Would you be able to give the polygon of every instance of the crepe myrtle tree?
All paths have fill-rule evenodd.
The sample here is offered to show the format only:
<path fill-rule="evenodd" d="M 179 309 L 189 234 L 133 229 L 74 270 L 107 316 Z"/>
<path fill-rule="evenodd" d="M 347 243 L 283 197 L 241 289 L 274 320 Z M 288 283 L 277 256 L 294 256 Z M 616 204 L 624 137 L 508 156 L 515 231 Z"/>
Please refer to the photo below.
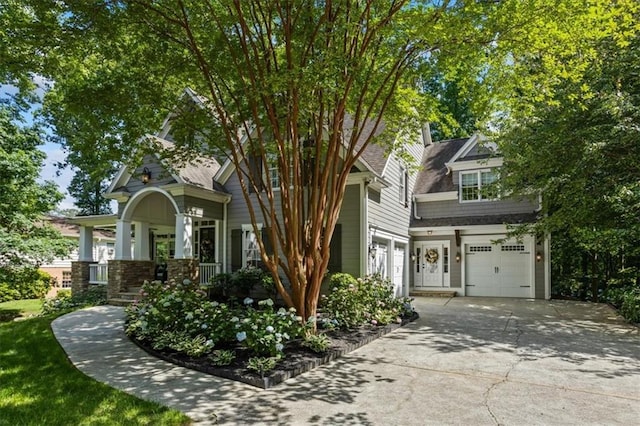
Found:
<path fill-rule="evenodd" d="M 11 29 L 14 40 L 0 51 L 0 76 L 23 82 L 28 72 L 41 74 L 56 82 L 43 101 L 53 121 L 73 120 L 87 134 L 66 147 L 82 152 L 97 148 L 88 141 L 97 141 L 114 159 L 135 162 L 149 143 L 140 139 L 171 111 L 176 148 L 166 153 L 174 163 L 203 155 L 226 156 L 234 165 L 255 231 L 261 222 L 267 233 L 256 232 L 263 264 L 271 273 L 280 296 L 304 318 L 315 315 L 321 284 L 329 262 L 331 238 L 339 215 L 350 171 L 369 144 L 378 144 L 402 157 L 403 147 L 425 120 L 438 120 L 438 95 L 415 89 L 436 74 L 456 83 L 464 94 L 472 93 L 478 117 L 489 114 L 495 107 L 507 112 L 510 90 L 538 95 L 542 83 L 547 93 L 553 90 L 553 82 L 584 70 L 589 58 L 589 50 L 569 65 L 563 62 L 569 52 L 579 50 L 583 41 L 616 30 L 615 19 L 632 1 L 585 9 L 583 1 L 445 1 L 375 0 L 273 1 L 107 0 L 83 2 L 52 2 L 44 0 L 4 0 L 14 5 L 0 10 L 0 23 Z M 545 72 L 525 74 L 522 57 L 538 60 Z M 188 86 L 194 92 L 176 106 L 176 96 Z M 263 171 L 273 169 L 278 183 L 275 189 Z"/>

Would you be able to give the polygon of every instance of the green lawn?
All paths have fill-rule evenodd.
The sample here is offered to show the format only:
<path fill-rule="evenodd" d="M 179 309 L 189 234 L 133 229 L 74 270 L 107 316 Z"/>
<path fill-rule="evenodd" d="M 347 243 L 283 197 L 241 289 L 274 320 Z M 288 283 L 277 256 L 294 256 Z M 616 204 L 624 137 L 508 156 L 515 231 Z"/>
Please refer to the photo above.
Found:
<path fill-rule="evenodd" d="M 76 369 L 69 361 L 53 335 L 50 324 L 54 317 L 48 316 L 0 323 L 0 425 L 185 425 L 191 423 L 190 419 L 181 413 L 156 404 L 138 399 L 87 377 Z M 35 306 L 28 304 L 26 308 L 17 303 L 12 309 L 28 311 Z"/>
<path fill-rule="evenodd" d="M 40 299 L 26 299 L 24 300 L 18 300 L 0 303 L 0 322 L 7 321 L 20 317 L 27 317 L 41 313 L 43 301 Z"/>

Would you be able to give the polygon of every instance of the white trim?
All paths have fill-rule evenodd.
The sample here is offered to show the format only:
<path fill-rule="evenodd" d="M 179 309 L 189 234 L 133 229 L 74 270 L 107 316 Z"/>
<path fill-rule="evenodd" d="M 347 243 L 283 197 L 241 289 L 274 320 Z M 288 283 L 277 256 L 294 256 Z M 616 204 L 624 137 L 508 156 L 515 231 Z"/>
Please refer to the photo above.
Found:
<path fill-rule="evenodd" d="M 162 194 L 169 199 L 175 210 L 176 215 L 181 212 L 177 204 L 171 194 L 163 189 L 156 187 L 148 187 L 142 189 L 135 194 L 131 198 L 124 208 L 121 217 L 124 220 L 130 221 L 133 212 L 139 203 L 144 197 L 150 193 L 157 192 Z"/>
<path fill-rule="evenodd" d="M 182 183 L 176 183 L 172 184 L 164 185 L 161 188 L 169 192 L 173 196 L 191 196 L 223 203 L 227 202 L 232 199 L 232 195 L 225 193 L 213 190 L 197 187 Z"/>
<path fill-rule="evenodd" d="M 128 201 L 132 194 L 126 191 L 120 191 L 118 192 L 106 193 L 102 194 L 104 198 L 111 199 L 112 199 L 120 203 L 124 203 Z"/>
<path fill-rule="evenodd" d="M 129 180 L 131 176 L 128 172 L 128 165 L 123 165 L 113 179 L 110 185 L 104 194 L 109 194 L 113 192 L 116 187 L 123 186 Z M 116 185 L 123 179 L 124 184 Z M 126 177 L 124 176 L 126 172 Z"/>
<path fill-rule="evenodd" d="M 108 215 L 101 215 L 81 216 L 77 216 L 73 218 L 69 218 L 69 223 L 84 226 L 91 226 L 95 227 L 111 225 L 109 226 L 115 226 L 115 223 L 118 218 L 116 214 L 110 214 Z"/>
<path fill-rule="evenodd" d="M 369 231 L 374 239 L 375 238 L 391 241 L 392 240 L 398 243 L 403 244 L 408 244 L 410 238 L 399 235 L 380 230 L 374 224 L 369 224 Z"/>
<path fill-rule="evenodd" d="M 479 141 L 480 137 L 478 133 L 474 133 L 465 143 L 454 155 L 449 161 L 449 163 L 453 163 L 459 158 L 465 156 L 473 147 Z"/>
<path fill-rule="evenodd" d="M 504 161 L 502 157 L 489 157 L 491 158 L 476 160 L 472 160 L 456 162 L 455 163 L 451 161 L 444 164 L 451 171 L 456 171 L 471 170 L 481 168 L 492 168 L 501 167 Z"/>
<path fill-rule="evenodd" d="M 551 255 L 550 242 L 551 236 L 548 234 L 546 234 L 543 245 L 544 267 L 544 279 L 545 295 L 545 299 L 548 300 L 551 298 Z"/>
<path fill-rule="evenodd" d="M 442 192 L 422 194 L 415 194 L 414 197 L 416 202 L 422 202 L 441 201 L 454 200 L 458 200 L 458 191 L 448 191 L 446 192 Z"/>
<path fill-rule="evenodd" d="M 368 269 L 368 257 L 369 259 L 368 250 L 369 241 L 368 222 L 368 188 L 363 179 L 360 183 L 360 260 L 360 276 L 366 276 Z"/>
<path fill-rule="evenodd" d="M 494 225 L 476 225 L 454 226 L 430 227 L 409 228 L 409 235 L 413 237 L 423 236 L 444 235 L 450 235 L 458 229 L 462 235 L 488 235 L 505 234 L 508 230 L 507 225 L 499 224 Z"/>

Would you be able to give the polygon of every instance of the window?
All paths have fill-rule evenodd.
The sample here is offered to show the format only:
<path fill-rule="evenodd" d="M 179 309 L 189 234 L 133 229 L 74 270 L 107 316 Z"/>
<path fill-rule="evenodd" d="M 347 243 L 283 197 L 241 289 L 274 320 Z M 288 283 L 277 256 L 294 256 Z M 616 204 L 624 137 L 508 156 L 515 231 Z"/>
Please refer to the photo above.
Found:
<path fill-rule="evenodd" d="M 481 170 L 483 171 L 466 172 L 462 172 L 460 176 L 460 197 L 461 201 L 472 201 L 491 200 L 497 198 L 497 193 L 491 185 L 497 180 L 497 176 L 494 171 L 488 170 Z"/>
<path fill-rule="evenodd" d="M 261 260 L 260 251 L 256 235 L 253 229 L 252 225 L 243 225 L 242 230 L 242 262 L 243 267 L 251 267 L 249 266 L 257 267 Z M 259 223 L 258 227 L 261 229 L 262 227 Z"/>
<path fill-rule="evenodd" d="M 268 154 L 267 161 L 267 169 L 266 173 L 265 180 L 270 187 L 275 190 L 280 190 L 280 174 L 278 162 L 278 156 L 273 154 Z M 290 171 L 289 181 L 293 183 L 293 171 L 291 166 Z"/>
<path fill-rule="evenodd" d="M 407 207 L 408 207 L 408 173 L 405 167 L 400 166 L 399 175 L 399 199 L 400 203 Z"/>
<path fill-rule="evenodd" d="M 66 271 L 62 271 L 62 288 L 71 288 L 72 284 L 72 275 L 71 271 L 65 270 Z"/>

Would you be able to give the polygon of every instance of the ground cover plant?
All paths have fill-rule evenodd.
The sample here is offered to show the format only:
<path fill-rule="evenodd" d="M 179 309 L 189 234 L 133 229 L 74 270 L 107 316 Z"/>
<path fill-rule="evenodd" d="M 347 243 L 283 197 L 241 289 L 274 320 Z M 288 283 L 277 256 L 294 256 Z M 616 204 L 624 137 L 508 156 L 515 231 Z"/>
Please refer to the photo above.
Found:
<path fill-rule="evenodd" d="M 190 425 L 190 419 L 178 411 L 171 410 L 155 403 L 141 400 L 89 378 L 76 369 L 69 361 L 53 335 L 50 324 L 56 315 L 47 315 L 27 319 L 0 323 L 0 408 L 0 425 L 110 425 L 114 424 L 141 425 Z"/>
<path fill-rule="evenodd" d="M 41 299 L 24 299 L 22 300 L 17 300 L 0 303 L 0 322 L 4 322 L 19 318 L 23 318 L 37 315 L 41 313 L 43 302 Z"/>
<path fill-rule="evenodd" d="M 391 283 L 374 275 L 357 280 L 347 274 L 336 274 L 331 281 L 331 290 L 318 316 L 304 319 L 296 314 L 295 309 L 277 305 L 269 298 L 257 301 L 249 297 L 235 303 L 233 298 L 227 303 L 209 299 L 208 293 L 198 284 L 186 280 L 182 282 L 145 282 L 140 292 L 140 298 L 127 308 L 126 332 L 136 343 L 156 356 L 181 365 L 262 387 L 268 387 L 329 361 L 378 337 L 416 316 L 409 299 L 394 297 Z"/>

